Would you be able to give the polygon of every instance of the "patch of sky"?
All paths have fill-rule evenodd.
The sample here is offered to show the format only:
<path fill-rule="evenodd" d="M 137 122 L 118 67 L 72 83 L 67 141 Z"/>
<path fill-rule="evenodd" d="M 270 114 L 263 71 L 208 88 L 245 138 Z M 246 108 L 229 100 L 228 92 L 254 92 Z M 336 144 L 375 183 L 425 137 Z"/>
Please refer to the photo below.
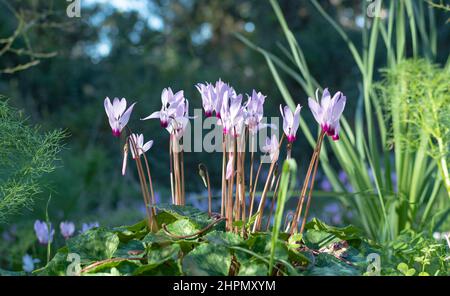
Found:
<path fill-rule="evenodd" d="M 253 22 L 247 22 L 246 24 L 245 22 L 244 29 L 245 31 L 249 33 L 251 33 L 255 30 L 255 26 Z"/>
<path fill-rule="evenodd" d="M 199 45 L 203 44 L 209 40 L 212 36 L 212 31 L 211 24 L 206 22 L 202 24 L 201 24 L 199 28 L 195 31 L 192 33 L 191 37 L 192 41 L 194 44 Z"/>
<path fill-rule="evenodd" d="M 143 25 L 146 23 L 149 28 L 156 31 L 162 31 L 164 28 L 164 24 L 163 20 L 156 12 L 156 7 L 146 0 L 82 0 L 82 8 L 91 8 L 96 6 L 100 8 L 99 12 L 90 17 L 89 23 L 94 26 L 99 26 L 110 15 L 116 11 L 125 13 L 128 12 L 136 12 L 142 21 L 136 24 L 135 31 L 130 34 L 130 39 L 134 44 L 140 41 L 140 33 L 143 29 Z M 95 62 L 97 62 L 110 54 L 112 44 L 111 40 L 108 36 L 108 30 L 102 28 L 100 32 L 100 37 L 97 43 L 88 46 L 86 50 L 93 60 Z"/>

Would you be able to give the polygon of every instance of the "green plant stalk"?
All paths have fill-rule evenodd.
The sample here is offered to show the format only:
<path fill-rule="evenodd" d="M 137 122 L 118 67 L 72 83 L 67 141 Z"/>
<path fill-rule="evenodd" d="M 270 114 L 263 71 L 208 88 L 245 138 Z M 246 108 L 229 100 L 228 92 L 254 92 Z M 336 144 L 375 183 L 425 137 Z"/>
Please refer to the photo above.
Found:
<path fill-rule="evenodd" d="M 291 159 L 289 159 L 284 162 L 283 166 L 280 183 L 280 191 L 278 199 L 277 206 L 274 218 L 274 224 L 272 229 L 271 246 L 269 264 L 269 275 L 271 275 L 273 270 L 275 254 L 276 246 L 282 221 L 284 210 L 285 204 L 287 200 L 288 191 L 288 187 L 293 188 L 295 187 L 295 179 L 297 168 L 295 161 Z"/>
<path fill-rule="evenodd" d="M 447 164 L 447 160 L 444 155 L 445 148 L 443 143 L 442 138 L 437 138 L 438 146 L 440 157 L 439 156 L 438 166 L 439 170 L 444 182 L 444 185 L 446 189 L 449 199 L 450 197 L 450 179 L 449 170 Z"/>
<path fill-rule="evenodd" d="M 262 221 L 264 208 L 268 191 L 270 185 L 270 181 L 274 170 L 275 165 L 277 160 L 275 159 L 271 163 L 268 174 L 260 201 L 258 208 L 258 215 L 253 228 L 252 232 L 255 232 L 260 230 Z"/>
<path fill-rule="evenodd" d="M 51 225 L 48 212 L 49 206 L 52 197 L 50 194 L 46 207 L 46 222 L 49 233 L 47 245 L 47 264 L 49 263 L 51 255 L 51 244 L 52 240 L 51 233 Z"/>
<path fill-rule="evenodd" d="M 281 175 L 279 175 L 276 179 L 276 181 L 275 188 L 273 192 L 271 205 L 269 214 L 267 220 L 266 227 L 266 231 L 269 231 L 270 225 L 270 223 L 275 205 L 276 201 L 277 201 L 279 189 L 279 185 L 281 177 Z"/>

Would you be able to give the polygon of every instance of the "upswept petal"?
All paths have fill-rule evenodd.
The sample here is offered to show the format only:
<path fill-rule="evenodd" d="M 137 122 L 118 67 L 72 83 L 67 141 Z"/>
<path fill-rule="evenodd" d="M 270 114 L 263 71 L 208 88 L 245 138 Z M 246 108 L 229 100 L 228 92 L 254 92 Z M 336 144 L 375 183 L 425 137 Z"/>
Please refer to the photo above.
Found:
<path fill-rule="evenodd" d="M 168 102 L 168 90 L 165 88 L 164 88 L 161 94 L 161 101 L 163 106 L 166 106 Z"/>
<path fill-rule="evenodd" d="M 149 140 L 151 141 L 146 142 L 143 146 L 142 148 L 143 152 L 147 152 L 152 146 L 153 144 L 153 140 Z"/>
<path fill-rule="evenodd" d="M 330 106 L 331 98 L 328 88 L 325 88 L 322 94 L 321 102 L 321 106 L 323 109 L 327 109 Z M 318 94 L 318 88 L 316 91 L 316 97 Z"/>
<path fill-rule="evenodd" d="M 184 92 L 185 91 L 182 90 L 178 91 L 178 92 L 174 94 L 172 98 L 169 98 L 169 103 L 171 104 L 177 102 L 181 102 L 184 97 Z"/>
<path fill-rule="evenodd" d="M 154 119 L 158 119 L 160 118 L 160 114 L 161 112 L 159 111 L 155 111 L 157 112 L 154 112 L 150 115 L 146 117 L 141 119 L 142 120 Z"/>
<path fill-rule="evenodd" d="M 127 103 L 125 98 L 122 98 L 120 101 L 118 98 L 114 98 L 113 105 L 113 112 L 116 119 L 119 119 L 120 117 L 124 112 L 126 108 Z"/>
<path fill-rule="evenodd" d="M 294 113 L 292 126 L 291 133 L 292 134 L 295 136 L 297 132 L 300 122 L 300 114 L 301 108 L 302 108 L 300 104 L 298 104 Z"/>
<path fill-rule="evenodd" d="M 142 149 L 144 142 L 143 134 L 140 134 L 137 139 L 138 147 L 141 147 Z"/>
<path fill-rule="evenodd" d="M 130 118 L 131 113 L 136 103 L 133 103 L 123 114 L 119 119 L 119 128 L 120 130 L 125 127 L 128 122 Z"/>
<path fill-rule="evenodd" d="M 331 117 L 330 121 L 334 121 L 339 120 L 339 119 L 342 114 L 345 107 L 346 101 L 346 97 L 341 93 L 343 92 L 337 92 L 333 97 L 334 102 L 333 104 L 333 108 L 332 108 L 330 117 Z"/>
<path fill-rule="evenodd" d="M 104 101 L 104 105 L 105 111 L 106 112 L 108 117 L 110 118 L 114 118 L 114 114 L 113 107 L 109 98 L 110 97 L 106 97 Z"/>
<path fill-rule="evenodd" d="M 311 98 L 308 98 L 308 105 L 316 121 L 320 124 L 322 124 L 323 123 L 322 119 L 323 111 L 321 107 L 317 101 Z"/>
<path fill-rule="evenodd" d="M 289 126 L 292 126 L 293 122 L 293 114 L 291 110 L 288 106 L 285 106 L 284 109 L 284 116 Z"/>

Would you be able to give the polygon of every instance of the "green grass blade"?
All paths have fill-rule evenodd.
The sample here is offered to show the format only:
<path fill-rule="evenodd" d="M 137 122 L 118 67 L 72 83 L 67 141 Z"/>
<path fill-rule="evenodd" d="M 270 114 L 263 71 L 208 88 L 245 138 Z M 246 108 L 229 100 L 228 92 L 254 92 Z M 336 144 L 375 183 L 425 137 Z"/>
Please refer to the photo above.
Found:
<path fill-rule="evenodd" d="M 280 181 L 280 187 L 274 220 L 274 224 L 272 230 L 272 235 L 270 255 L 269 264 L 269 275 L 272 274 L 275 255 L 275 251 L 280 229 L 282 222 L 284 211 L 285 204 L 288 198 L 288 188 L 294 189 L 295 185 L 295 181 L 297 169 L 296 163 L 293 159 L 289 159 L 284 162 L 282 169 L 282 173 Z"/>

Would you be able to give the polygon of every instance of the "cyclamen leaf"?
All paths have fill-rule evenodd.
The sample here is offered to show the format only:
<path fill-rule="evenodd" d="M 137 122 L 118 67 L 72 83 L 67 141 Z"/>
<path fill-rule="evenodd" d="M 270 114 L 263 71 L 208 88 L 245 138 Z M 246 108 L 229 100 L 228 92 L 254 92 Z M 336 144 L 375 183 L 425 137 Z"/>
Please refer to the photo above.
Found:
<path fill-rule="evenodd" d="M 72 238 L 67 241 L 67 246 L 70 253 L 75 253 L 80 255 L 82 265 L 93 261 L 98 261 L 112 258 L 113 254 L 117 249 L 119 245 L 119 239 L 117 235 L 109 231 L 104 228 L 96 228 L 79 235 Z"/>
<path fill-rule="evenodd" d="M 183 273 L 190 276 L 224 276 L 228 275 L 229 270 L 231 263 L 231 255 L 229 251 L 225 247 L 221 246 L 215 246 L 211 244 L 202 244 L 197 247 L 187 255 L 184 258 L 182 263 Z"/>

